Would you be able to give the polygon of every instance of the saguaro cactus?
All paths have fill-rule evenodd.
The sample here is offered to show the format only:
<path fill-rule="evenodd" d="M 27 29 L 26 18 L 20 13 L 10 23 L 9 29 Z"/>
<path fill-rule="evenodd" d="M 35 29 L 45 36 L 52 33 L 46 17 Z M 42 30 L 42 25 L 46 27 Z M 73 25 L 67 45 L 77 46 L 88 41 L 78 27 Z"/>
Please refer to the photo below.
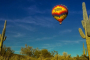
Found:
<path fill-rule="evenodd" d="M 86 56 L 87 54 L 87 48 L 84 48 L 84 42 L 83 45 L 83 55 Z M 85 54 L 85 52 L 86 52 L 86 53 Z"/>
<path fill-rule="evenodd" d="M 3 45 L 3 41 L 4 42 L 6 38 L 5 34 L 6 28 L 6 21 L 5 19 L 4 27 L 2 33 L 1 35 L 0 33 L 0 53 L 1 53 Z"/>
<path fill-rule="evenodd" d="M 89 20 L 88 17 L 86 9 L 85 2 L 82 3 L 83 16 L 83 20 L 81 22 L 83 27 L 85 31 L 85 36 L 81 28 L 79 28 L 79 32 L 82 38 L 85 39 L 86 39 L 87 48 L 88 50 L 89 60 L 90 60 L 90 14 L 89 16 Z"/>

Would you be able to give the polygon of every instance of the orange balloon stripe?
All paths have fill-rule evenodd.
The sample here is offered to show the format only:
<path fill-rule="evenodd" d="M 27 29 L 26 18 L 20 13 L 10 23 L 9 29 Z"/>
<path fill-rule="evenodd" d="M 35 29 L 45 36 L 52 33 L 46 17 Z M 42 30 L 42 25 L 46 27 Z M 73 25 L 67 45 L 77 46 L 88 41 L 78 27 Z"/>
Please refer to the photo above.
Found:
<path fill-rule="evenodd" d="M 68 11 L 63 11 L 58 13 L 56 12 L 52 13 L 52 15 L 59 15 L 63 13 L 67 13 L 68 15 Z"/>
<path fill-rule="evenodd" d="M 62 15 L 68 15 L 66 14 L 63 14 L 59 15 L 53 15 L 53 17 L 56 16 L 60 18 Z"/>
<path fill-rule="evenodd" d="M 62 22 L 64 20 L 62 19 L 58 19 L 59 22 Z"/>
<path fill-rule="evenodd" d="M 68 10 L 63 10 L 60 12 L 68 12 Z M 55 13 L 61 13 L 59 12 L 52 12 L 52 14 Z"/>

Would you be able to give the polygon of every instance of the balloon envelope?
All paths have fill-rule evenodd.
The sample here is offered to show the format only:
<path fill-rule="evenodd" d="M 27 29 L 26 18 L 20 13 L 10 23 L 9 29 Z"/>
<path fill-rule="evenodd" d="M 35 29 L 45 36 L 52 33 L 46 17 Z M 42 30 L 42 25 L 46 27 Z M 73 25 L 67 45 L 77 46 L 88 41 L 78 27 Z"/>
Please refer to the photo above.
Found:
<path fill-rule="evenodd" d="M 52 10 L 52 15 L 56 20 L 60 22 L 60 24 L 61 24 L 63 20 L 67 17 L 68 13 L 68 10 L 66 6 L 64 5 L 59 5 L 55 6 Z"/>

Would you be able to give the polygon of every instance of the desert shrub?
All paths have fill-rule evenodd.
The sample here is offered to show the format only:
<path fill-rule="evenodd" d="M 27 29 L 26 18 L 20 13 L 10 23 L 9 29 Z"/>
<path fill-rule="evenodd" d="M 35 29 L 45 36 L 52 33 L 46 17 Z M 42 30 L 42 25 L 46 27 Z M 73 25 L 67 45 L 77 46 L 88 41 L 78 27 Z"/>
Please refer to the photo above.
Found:
<path fill-rule="evenodd" d="M 48 57 L 52 57 L 51 53 L 46 49 L 38 50 L 40 49 L 33 49 L 32 47 L 28 46 L 26 45 L 28 44 L 25 44 L 25 48 L 22 47 L 20 53 L 20 54 L 32 57 L 37 58 L 41 57 L 40 56 L 41 53 L 43 57 L 47 58 Z"/>
<path fill-rule="evenodd" d="M 21 47 L 21 49 L 20 54 L 30 56 L 32 56 L 32 49 L 33 51 L 32 47 L 28 46 L 27 48 L 27 44 L 25 44 L 25 48 Z"/>
<path fill-rule="evenodd" d="M 42 56 L 45 58 L 47 58 L 52 57 L 51 53 L 46 49 L 42 49 L 41 52 Z"/>
<path fill-rule="evenodd" d="M 51 60 L 51 58 L 47 58 L 44 60 Z"/>
<path fill-rule="evenodd" d="M 63 52 L 63 55 L 66 59 L 67 53 L 67 52 Z"/>
<path fill-rule="evenodd" d="M 52 52 L 51 50 L 51 54 L 53 58 L 57 53 L 58 55 L 58 51 L 53 50 Z"/>
<path fill-rule="evenodd" d="M 6 47 L 5 44 L 2 48 L 2 51 L 0 56 L 2 56 L 6 59 L 8 60 L 12 55 L 13 53 L 14 55 L 14 51 L 13 49 L 12 51 L 10 47 Z"/>
<path fill-rule="evenodd" d="M 7 60 L 2 56 L 0 56 L 0 60 Z"/>
<path fill-rule="evenodd" d="M 36 48 L 33 53 L 34 53 L 33 56 L 33 57 L 38 58 L 40 57 L 41 51 L 37 48 Z"/>
<path fill-rule="evenodd" d="M 20 57 L 18 56 L 13 56 L 9 59 L 12 60 L 20 60 Z"/>

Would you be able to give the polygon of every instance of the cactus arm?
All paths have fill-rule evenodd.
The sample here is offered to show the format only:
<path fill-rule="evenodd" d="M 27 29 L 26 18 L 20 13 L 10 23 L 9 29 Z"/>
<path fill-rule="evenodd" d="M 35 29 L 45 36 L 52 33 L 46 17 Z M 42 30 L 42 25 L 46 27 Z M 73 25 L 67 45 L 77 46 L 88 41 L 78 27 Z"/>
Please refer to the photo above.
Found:
<path fill-rule="evenodd" d="M 4 41 L 5 41 L 7 37 L 5 36 L 3 40 Z"/>
<path fill-rule="evenodd" d="M 84 21 L 88 20 L 88 15 L 87 14 L 85 2 L 83 2 L 82 4 L 83 8 L 82 6 L 83 14 L 83 20 L 86 20 Z"/>
<path fill-rule="evenodd" d="M 81 28 L 79 28 L 79 32 L 82 38 L 85 39 L 86 37 L 83 32 Z"/>
<path fill-rule="evenodd" d="M 84 48 L 84 42 L 83 45 L 83 55 L 86 56 L 87 54 L 87 48 Z M 86 52 L 86 53 L 85 54 L 85 52 Z"/>
<path fill-rule="evenodd" d="M 2 39 L 4 39 L 6 28 L 6 21 L 5 19 L 4 27 L 2 33 Z"/>
<path fill-rule="evenodd" d="M 85 20 L 82 20 L 81 22 L 84 29 L 85 29 Z"/>
<path fill-rule="evenodd" d="M 83 49 L 83 55 L 85 55 L 85 51 Z"/>
<path fill-rule="evenodd" d="M 87 52 L 88 52 L 86 48 L 86 54 L 87 56 Z"/>

